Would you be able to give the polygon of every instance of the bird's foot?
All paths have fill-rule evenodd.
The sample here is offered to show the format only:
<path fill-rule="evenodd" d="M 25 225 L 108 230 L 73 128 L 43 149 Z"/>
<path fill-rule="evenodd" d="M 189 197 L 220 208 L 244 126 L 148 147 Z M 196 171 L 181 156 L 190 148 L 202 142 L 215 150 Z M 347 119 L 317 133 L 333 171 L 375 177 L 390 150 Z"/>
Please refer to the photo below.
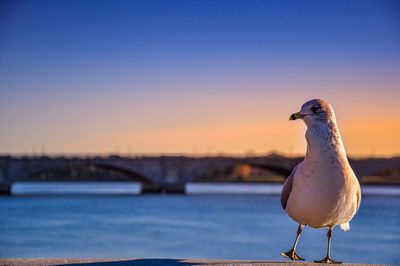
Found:
<path fill-rule="evenodd" d="M 325 257 L 324 259 L 317 261 L 313 261 L 316 263 L 322 263 L 335 264 L 339 264 L 343 263 L 341 261 L 337 261 L 332 259 L 329 257 Z"/>
<path fill-rule="evenodd" d="M 297 253 L 295 249 L 293 249 L 287 252 L 281 253 L 280 254 L 280 255 L 291 259 L 292 260 L 304 260 L 304 258 L 300 257 Z"/>

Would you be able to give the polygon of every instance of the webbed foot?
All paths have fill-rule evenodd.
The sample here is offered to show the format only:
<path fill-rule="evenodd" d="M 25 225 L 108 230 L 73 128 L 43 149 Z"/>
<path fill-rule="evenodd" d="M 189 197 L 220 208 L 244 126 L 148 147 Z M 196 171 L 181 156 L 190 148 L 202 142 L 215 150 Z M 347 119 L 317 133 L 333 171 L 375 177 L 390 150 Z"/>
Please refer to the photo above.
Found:
<path fill-rule="evenodd" d="M 281 253 L 280 254 L 280 255 L 291 259 L 292 260 L 304 260 L 304 258 L 300 257 L 297 253 L 295 249 L 293 249 L 287 252 Z"/>
<path fill-rule="evenodd" d="M 317 261 L 313 261 L 316 263 L 321 263 L 336 264 L 340 264 L 343 262 L 334 260 L 333 259 L 329 257 L 325 257 L 324 259 Z"/>

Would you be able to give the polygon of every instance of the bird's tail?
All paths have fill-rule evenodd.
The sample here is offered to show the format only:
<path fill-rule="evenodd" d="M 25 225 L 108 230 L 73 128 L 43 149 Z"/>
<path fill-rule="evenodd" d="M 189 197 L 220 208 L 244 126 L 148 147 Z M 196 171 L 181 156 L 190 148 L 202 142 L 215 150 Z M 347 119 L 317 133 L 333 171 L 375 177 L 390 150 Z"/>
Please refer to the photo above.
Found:
<path fill-rule="evenodd" d="M 346 231 L 350 230 L 350 225 L 347 221 L 347 223 L 340 224 L 340 228 L 344 231 Z"/>

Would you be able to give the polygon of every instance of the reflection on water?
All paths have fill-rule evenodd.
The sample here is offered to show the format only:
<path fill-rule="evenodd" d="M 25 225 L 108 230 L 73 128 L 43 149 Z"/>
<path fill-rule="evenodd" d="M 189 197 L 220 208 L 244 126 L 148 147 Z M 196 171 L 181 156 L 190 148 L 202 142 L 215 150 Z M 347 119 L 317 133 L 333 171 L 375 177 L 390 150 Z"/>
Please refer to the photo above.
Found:
<path fill-rule="evenodd" d="M 55 197 L 0 197 L 0 257 L 86 257 L 191 258 L 258 259 L 285 260 L 278 255 L 290 247 L 294 239 L 297 226 L 281 209 L 278 196 L 246 195 L 180 195 L 176 196 L 125 196 L 103 197 L 83 196 Z M 345 233 L 336 227 L 334 234 L 332 255 L 336 258 L 349 262 L 376 263 L 400 263 L 400 197 L 364 197 L 361 208 L 351 225 L 351 230 Z M 326 230 L 318 230 L 306 228 L 298 246 L 299 254 L 310 260 L 319 259 L 324 256 L 326 247 Z"/>

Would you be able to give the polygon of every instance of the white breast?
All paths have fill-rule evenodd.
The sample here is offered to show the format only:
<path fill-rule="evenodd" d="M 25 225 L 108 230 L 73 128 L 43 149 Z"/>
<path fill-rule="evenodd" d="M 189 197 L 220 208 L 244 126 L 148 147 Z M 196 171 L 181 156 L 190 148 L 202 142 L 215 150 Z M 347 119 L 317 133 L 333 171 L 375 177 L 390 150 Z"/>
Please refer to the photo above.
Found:
<path fill-rule="evenodd" d="M 308 145 L 306 157 L 294 174 L 292 190 L 288 200 L 286 211 L 293 219 L 302 224 L 306 224 L 316 228 L 328 226 L 332 226 L 348 222 L 354 215 L 357 209 L 357 191 L 358 187 L 354 185 L 357 180 L 348 162 L 340 136 L 328 128 L 319 128 L 308 128 L 306 135 Z"/>

